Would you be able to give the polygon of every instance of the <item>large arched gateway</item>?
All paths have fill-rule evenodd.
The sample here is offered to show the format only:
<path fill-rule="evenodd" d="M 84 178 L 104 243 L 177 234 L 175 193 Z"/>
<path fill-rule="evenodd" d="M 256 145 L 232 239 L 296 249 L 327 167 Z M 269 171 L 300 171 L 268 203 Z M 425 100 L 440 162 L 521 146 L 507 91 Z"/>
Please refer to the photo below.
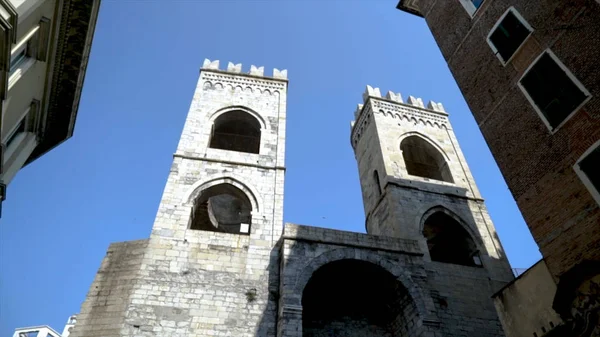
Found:
<path fill-rule="evenodd" d="M 302 296 L 302 329 L 304 337 L 336 336 L 341 337 L 361 336 L 384 337 L 414 336 L 413 330 L 417 328 L 417 311 L 416 306 L 406 288 L 393 275 L 383 268 L 370 262 L 352 259 L 343 259 L 326 264 L 315 271 L 305 287 Z"/>

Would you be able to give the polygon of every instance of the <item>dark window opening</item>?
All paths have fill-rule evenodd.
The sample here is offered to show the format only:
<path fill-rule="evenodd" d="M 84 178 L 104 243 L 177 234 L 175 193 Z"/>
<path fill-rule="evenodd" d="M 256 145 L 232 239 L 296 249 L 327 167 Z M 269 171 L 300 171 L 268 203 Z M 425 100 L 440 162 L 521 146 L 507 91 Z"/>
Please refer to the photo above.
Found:
<path fill-rule="evenodd" d="M 471 0 L 471 1 L 476 9 L 478 9 L 480 7 L 484 0 Z"/>
<path fill-rule="evenodd" d="M 509 10 L 502 20 L 491 34 L 489 38 L 504 62 L 507 62 L 530 34 L 530 30 L 519 20 L 512 10 Z"/>
<path fill-rule="evenodd" d="M 432 261 L 456 264 L 470 266 L 482 266 L 477 247 L 468 233 L 454 218 L 440 211 L 433 214 L 428 217 L 424 224 L 423 234 L 426 238 L 429 252 Z"/>
<path fill-rule="evenodd" d="M 373 178 L 377 193 L 377 196 L 380 196 L 382 193 L 381 184 L 380 186 L 380 181 L 379 177 L 378 172 L 376 169 L 373 173 Z"/>
<path fill-rule="evenodd" d="M 19 134 L 25 132 L 25 121 L 26 117 L 21 120 L 16 128 L 9 137 L 6 142 L 6 149 L 10 148 L 10 147 Z"/>
<path fill-rule="evenodd" d="M 584 172 L 596 191 L 600 192 L 600 146 L 597 146 L 595 149 L 579 162 L 579 166 L 582 172 Z"/>
<path fill-rule="evenodd" d="M 521 85 L 544 116 L 553 129 L 559 126 L 587 97 L 585 93 L 571 80 L 565 71 L 559 65 L 548 53 L 544 53 L 523 77 L 520 81 Z"/>
<path fill-rule="evenodd" d="M 11 74 L 29 57 L 31 53 L 30 46 L 31 40 L 27 42 L 17 50 L 15 52 L 11 57 L 10 62 L 9 69 L 9 73 Z"/>
<path fill-rule="evenodd" d="M 250 230 L 252 206 L 244 192 L 229 184 L 224 183 L 209 188 L 203 191 L 201 195 L 197 198 L 193 208 L 190 229 L 195 230 L 201 230 L 230 233 L 249 234 Z"/>
<path fill-rule="evenodd" d="M 410 324 L 418 319 L 416 307 L 412 298 L 405 287 L 389 271 L 369 262 L 351 259 L 345 259 L 328 263 L 315 271 L 303 291 L 302 298 L 302 337 L 342 336 L 396 337 L 405 336 L 417 336 L 418 324 Z"/>
<path fill-rule="evenodd" d="M 246 112 L 239 110 L 235 110 L 224 114 L 218 117 L 215 121 L 209 147 L 211 148 L 258 154 L 260 147 L 261 128 L 259 122 L 252 116 Z"/>
<path fill-rule="evenodd" d="M 454 182 L 447 163 L 441 153 L 432 145 L 418 136 L 409 136 L 403 140 L 400 147 L 402 152 L 408 174 L 441 181 L 453 183 Z"/>

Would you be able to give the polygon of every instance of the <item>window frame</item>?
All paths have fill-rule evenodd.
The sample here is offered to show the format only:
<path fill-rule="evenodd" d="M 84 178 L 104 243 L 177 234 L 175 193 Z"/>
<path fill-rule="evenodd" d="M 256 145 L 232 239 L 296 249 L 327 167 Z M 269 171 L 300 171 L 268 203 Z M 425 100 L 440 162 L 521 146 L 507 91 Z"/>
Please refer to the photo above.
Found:
<path fill-rule="evenodd" d="M 28 107 L 25 111 L 21 116 L 18 121 L 10 130 L 2 140 L 1 138 L 1 142 L 5 149 L 3 159 L 6 162 L 2 164 L 5 164 L 9 161 L 13 154 L 25 137 L 25 135 L 31 127 L 33 123 L 30 117 L 31 107 Z M 22 125 L 24 131 L 18 132 Z M 11 144 L 8 144 L 8 141 L 12 139 Z M 19 134 L 24 135 L 19 138 Z"/>
<path fill-rule="evenodd" d="M 28 55 L 28 54 L 30 50 L 30 41 L 27 41 L 27 43 L 22 44 L 18 49 L 11 51 L 11 54 L 9 66 L 9 76 L 12 76 L 16 68 L 17 68 L 26 60 L 32 56 Z M 17 56 L 21 55 L 22 53 L 22 57 L 16 58 L 14 57 Z"/>
<path fill-rule="evenodd" d="M 482 7 L 485 0 L 482 0 L 482 2 L 480 6 L 476 8 L 472 0 L 459 0 L 460 3 L 467 12 L 471 18 L 475 18 L 474 17 L 480 8 Z"/>
<path fill-rule="evenodd" d="M 39 131 L 41 120 L 40 111 L 41 105 L 39 100 L 33 100 L 27 109 L 23 112 L 18 120 L 0 141 L 3 153 L 0 157 L 2 170 L 0 173 L 0 179 L 4 184 L 8 184 L 12 179 L 16 173 L 21 167 L 19 166 L 15 171 L 15 162 L 29 149 L 33 150 L 39 140 Z M 9 147 L 7 143 L 12 137 L 13 140 Z M 24 131 L 17 132 L 23 126 Z"/>
<path fill-rule="evenodd" d="M 39 50 L 35 45 L 39 38 L 39 34 L 41 25 L 39 23 L 28 32 L 28 33 L 24 35 L 18 43 L 11 48 L 8 73 L 8 90 L 10 90 L 14 85 L 36 61 Z M 25 55 L 18 60 L 17 64 L 11 65 L 14 56 L 24 50 Z"/>
<path fill-rule="evenodd" d="M 486 41 L 496 56 L 500 61 L 503 66 L 506 66 L 523 47 L 532 35 L 534 30 L 531 26 L 516 9 L 513 5 L 505 11 L 490 30 L 487 36 Z M 497 48 L 491 40 L 492 33 L 495 33 L 498 28 L 502 22 L 510 12 L 514 15 L 519 22 L 530 32 L 521 43 L 519 46 L 505 62 L 499 52 Z"/>
<path fill-rule="evenodd" d="M 596 202 L 600 205 L 600 191 L 592 183 L 585 172 L 580 168 L 580 162 L 586 158 L 591 152 L 600 147 L 600 139 L 591 146 L 581 155 L 573 166 L 573 168 L 577 175 L 591 195 Z"/>
<path fill-rule="evenodd" d="M 566 66 L 552 51 L 550 48 L 544 50 L 534 59 L 523 73 L 517 82 L 517 85 L 528 101 L 550 132 L 552 134 L 556 133 L 565 123 L 569 120 L 591 99 L 592 95 L 585 87 Z M 532 99 L 527 90 L 521 83 L 524 78 L 545 54 L 548 54 L 559 67 L 564 71 L 567 76 L 586 97 L 576 108 L 572 111 L 555 127 L 552 126 L 534 100 Z"/>
<path fill-rule="evenodd" d="M 37 61 L 46 62 L 48 57 L 48 53 L 51 25 L 51 20 L 43 16 L 39 21 L 37 25 L 32 28 L 15 44 L 11 46 L 10 55 L 6 72 L 7 83 L 6 90 L 10 90 L 18 81 Z M 11 65 L 14 55 L 24 52 L 24 56 L 20 58 L 16 64 Z"/>

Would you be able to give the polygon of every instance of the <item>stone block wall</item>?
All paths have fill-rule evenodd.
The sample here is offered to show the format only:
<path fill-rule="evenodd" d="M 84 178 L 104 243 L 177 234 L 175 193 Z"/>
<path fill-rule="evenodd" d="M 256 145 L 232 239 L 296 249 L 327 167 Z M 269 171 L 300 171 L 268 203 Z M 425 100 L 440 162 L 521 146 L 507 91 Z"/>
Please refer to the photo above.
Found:
<path fill-rule="evenodd" d="M 132 291 L 139 285 L 138 275 L 141 269 L 145 251 L 148 244 L 148 240 L 115 243 L 111 244 L 94 280 L 77 317 L 77 323 L 71 333 L 70 337 L 113 337 L 122 336 L 121 331 L 125 323 L 125 316 L 130 307 Z"/>
<path fill-rule="evenodd" d="M 126 274 L 120 269 L 103 279 L 105 266 L 100 269 L 96 283 L 107 284 L 106 292 L 128 279 L 119 295 L 119 307 L 110 307 L 110 314 L 104 314 L 105 308 L 96 298 L 94 284 L 82 309 L 83 317 L 77 325 L 75 336 L 91 336 L 98 330 L 103 337 L 118 336 L 275 336 L 279 264 L 279 252 L 276 248 L 282 233 L 283 209 L 286 101 L 287 86 L 286 71 L 275 70 L 272 77 L 264 76 L 263 69 L 252 66 L 249 74 L 241 74 L 241 65 L 229 64 L 227 70 L 219 70 L 218 61 L 205 60 L 167 181 L 150 238 L 137 250 L 128 243 L 117 244 L 119 256 L 116 269 L 124 262 L 132 269 Z M 196 200 L 206 189 L 225 183 L 244 194 L 252 208 L 249 233 L 229 233 L 189 229 Z M 256 119 L 260 125 L 261 132 L 259 153 L 247 153 L 209 148 L 214 122 L 220 115 L 234 110 L 242 110 Z M 115 258 L 109 255 L 103 263 L 111 266 Z M 134 248 L 136 260 L 129 258 Z M 103 327 L 110 323 L 112 331 Z"/>
<path fill-rule="evenodd" d="M 491 282 L 489 273 L 483 268 L 461 266 L 427 261 L 417 241 L 412 240 L 346 232 L 291 224 L 286 224 L 283 237 L 279 308 L 280 327 L 286 327 L 285 331 L 280 329 L 281 336 L 301 336 L 303 315 L 309 314 L 303 306 L 306 286 L 317 272 L 338 261 L 363 261 L 383 269 L 400 281 L 405 299 L 398 302 L 398 306 L 407 310 L 388 326 L 374 325 L 369 321 L 345 318 L 322 322 L 322 326 L 348 333 L 350 327 L 356 331 L 378 331 L 380 336 L 405 334 L 411 336 L 505 336 L 490 297 L 498 283 Z M 357 297 L 360 292 L 369 292 L 369 288 L 355 288 L 347 295 Z M 309 331 L 319 337 L 324 330 L 312 327 Z M 386 282 L 376 282 L 383 288 Z"/>
<path fill-rule="evenodd" d="M 366 222 L 367 232 L 372 234 L 414 239 L 420 242 L 422 248 L 427 252 L 427 244 L 422 232 L 424 219 L 435 209 L 443 210 L 454 216 L 468 232 L 479 248 L 483 264 L 497 282 L 508 282 L 513 278 L 508 262 L 491 220 L 466 161 L 454 134 L 446 113 L 441 103 L 429 102 L 426 108 L 420 98 L 409 96 L 405 104 L 400 94 L 391 92 L 382 98 L 379 89 L 368 86 L 363 96 L 363 103 L 354 115 L 357 121 L 353 124 L 351 141 L 355 150 L 367 218 Z M 436 180 L 408 174 L 404 155 L 400 147 L 402 140 L 415 135 L 427 142 L 442 155 L 453 179 L 451 182 Z M 381 193 L 379 193 L 373 174 L 374 169 L 378 171 L 380 176 Z M 427 260 L 430 254 L 426 253 Z"/>

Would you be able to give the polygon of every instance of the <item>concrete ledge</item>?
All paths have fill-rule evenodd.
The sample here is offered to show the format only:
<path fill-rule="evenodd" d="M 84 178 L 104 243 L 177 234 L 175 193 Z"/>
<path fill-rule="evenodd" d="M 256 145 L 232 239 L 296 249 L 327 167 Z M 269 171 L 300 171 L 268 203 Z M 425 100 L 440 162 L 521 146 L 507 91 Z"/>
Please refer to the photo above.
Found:
<path fill-rule="evenodd" d="M 422 256 L 423 254 L 419 247 L 418 241 L 405 239 L 372 235 L 360 233 L 330 229 L 294 224 L 286 223 L 284 227 L 283 239 L 305 241 L 343 246 L 348 247 L 355 247 L 394 252 L 399 252 L 412 255 Z"/>

